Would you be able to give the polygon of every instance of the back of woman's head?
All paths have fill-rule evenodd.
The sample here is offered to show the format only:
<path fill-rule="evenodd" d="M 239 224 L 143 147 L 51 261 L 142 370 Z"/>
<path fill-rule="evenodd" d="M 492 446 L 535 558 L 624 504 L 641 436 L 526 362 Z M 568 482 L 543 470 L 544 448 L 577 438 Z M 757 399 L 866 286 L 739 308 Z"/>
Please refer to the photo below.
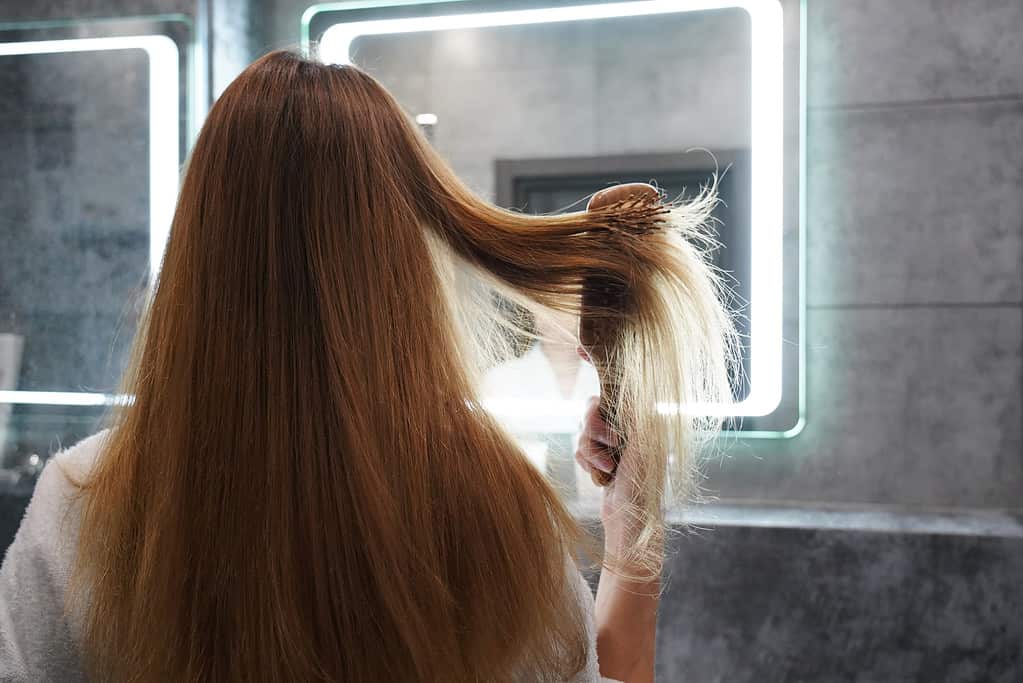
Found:
<path fill-rule="evenodd" d="M 706 371 L 719 372 L 722 322 L 707 272 L 693 272 L 682 316 L 664 316 L 675 264 L 703 268 L 696 252 L 656 256 L 657 240 L 629 232 L 642 214 L 627 209 L 556 217 L 528 217 L 496 209 L 469 193 L 435 155 L 384 88 L 356 68 L 329 66 L 277 51 L 247 68 L 214 105 L 192 152 L 161 271 L 124 385 L 135 401 L 118 410 L 104 456 L 83 486 L 84 514 L 75 574 L 83 620 L 83 649 L 91 671 L 103 680 L 389 681 L 562 680 L 580 668 L 585 652 L 583 617 L 571 598 L 565 561 L 578 538 L 576 525 L 551 489 L 479 403 L 475 379 L 505 335 L 493 290 L 526 304 L 578 310 L 583 276 L 605 270 L 639 290 L 625 333 L 638 340 L 622 347 L 633 356 L 692 322 L 692 362 L 679 366 L 674 399 L 704 393 Z M 652 385 L 641 399 L 624 390 L 620 407 L 648 416 L 664 397 Z M 640 472 L 647 490 L 661 491 L 666 451 Z M 660 494 L 633 512 L 657 536 Z M 639 386 L 646 370 L 628 370 L 625 386 Z"/>

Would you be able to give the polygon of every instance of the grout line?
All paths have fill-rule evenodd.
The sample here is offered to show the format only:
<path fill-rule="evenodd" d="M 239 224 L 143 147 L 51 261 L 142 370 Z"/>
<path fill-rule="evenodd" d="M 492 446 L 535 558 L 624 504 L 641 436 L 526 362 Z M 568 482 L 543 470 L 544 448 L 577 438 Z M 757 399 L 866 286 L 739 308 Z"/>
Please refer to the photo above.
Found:
<path fill-rule="evenodd" d="M 919 309 L 1010 309 L 1023 307 L 1023 301 L 1012 301 L 1008 302 L 905 302 L 887 303 L 875 302 L 853 303 L 817 304 L 807 304 L 806 309 L 811 310 L 863 310 L 896 309 L 914 310 Z"/>
<path fill-rule="evenodd" d="M 712 530 L 718 527 L 733 527 L 816 530 L 828 532 L 874 532 L 908 534 L 959 535 L 984 537 L 1023 538 L 1023 508 L 934 508 L 871 504 L 818 504 L 807 502 L 741 500 L 703 503 L 682 509 L 668 509 L 666 516 L 668 523 L 696 529 Z M 576 504 L 570 507 L 576 516 L 584 520 L 597 518 L 596 505 Z"/>
<path fill-rule="evenodd" d="M 867 102 L 836 104 L 808 105 L 806 110 L 810 113 L 838 113 L 911 109 L 925 107 L 933 107 L 984 104 L 1004 104 L 1023 103 L 1023 94 L 1008 94 L 1006 95 L 963 97 L 935 98 L 886 102 Z"/>

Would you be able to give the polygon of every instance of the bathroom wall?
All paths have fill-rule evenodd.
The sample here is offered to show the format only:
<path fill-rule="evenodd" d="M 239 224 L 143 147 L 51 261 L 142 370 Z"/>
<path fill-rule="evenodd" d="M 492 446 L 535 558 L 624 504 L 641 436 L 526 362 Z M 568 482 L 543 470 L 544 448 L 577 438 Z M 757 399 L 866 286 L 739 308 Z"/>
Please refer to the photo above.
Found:
<path fill-rule="evenodd" d="M 532 159 L 678 153 L 697 147 L 715 151 L 748 149 L 750 142 L 750 98 L 749 21 L 744 11 L 732 10 L 685 15 L 676 15 L 389 36 L 373 36 L 357 39 L 352 46 L 353 61 L 380 80 L 410 114 L 433 113 L 439 119 L 430 132 L 433 144 L 464 181 L 484 197 L 496 200 L 495 162 L 499 159 Z"/>
<path fill-rule="evenodd" d="M 757 528 L 746 526 L 723 526 L 687 533 L 677 542 L 658 624 L 657 680 L 667 683 L 838 683 L 1014 683 L 1023 679 L 1023 619 L 1019 618 L 1023 597 L 1023 543 L 1022 539 L 962 534 L 923 534 L 801 528 Z"/>
<path fill-rule="evenodd" d="M 808 0 L 807 331 L 807 428 L 790 442 L 738 445 L 732 457 L 711 465 L 709 486 L 728 498 L 934 506 L 1020 508 L 1023 489 L 1021 350 L 1023 338 L 1023 5 L 1015 0 L 923 1 L 908 2 Z"/>
<path fill-rule="evenodd" d="M 852 510 L 888 510 L 892 517 L 872 531 L 719 526 L 679 541 L 661 624 L 659 666 L 665 680 L 748 681 L 1015 681 L 1023 677 L 1018 582 L 1023 545 L 1023 402 L 1023 310 L 1023 4 L 1015 0 L 808 0 L 807 225 L 807 426 L 791 441 L 735 443 L 726 458 L 707 462 L 708 488 L 746 508 L 751 524 L 764 517 L 763 501 L 821 518 L 823 507 L 848 518 Z M 901 533 L 908 510 L 940 510 L 952 516 L 969 508 L 1002 508 L 1006 525 L 948 533 Z"/>

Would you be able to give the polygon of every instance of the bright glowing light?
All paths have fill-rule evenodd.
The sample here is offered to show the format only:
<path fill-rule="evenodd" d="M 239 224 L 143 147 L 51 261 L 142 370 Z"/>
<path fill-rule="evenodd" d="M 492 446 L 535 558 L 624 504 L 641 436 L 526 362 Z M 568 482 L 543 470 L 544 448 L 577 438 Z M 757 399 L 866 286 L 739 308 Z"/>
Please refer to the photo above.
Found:
<path fill-rule="evenodd" d="M 149 179 L 150 283 L 155 282 L 169 233 L 177 195 L 179 167 L 179 88 L 179 51 L 173 40 L 165 35 L 132 36 L 68 39 L 0 43 L 0 56 L 29 55 L 140 49 L 146 52 L 149 63 L 148 86 L 149 96 Z M 0 391 L 0 402 L 87 406 L 108 404 L 114 401 L 114 395 L 76 392 Z"/>
<path fill-rule="evenodd" d="M 32 404 L 39 405 L 97 406 L 108 405 L 117 402 L 117 396 L 99 393 L 68 392 L 30 391 L 0 391 L 0 403 Z"/>
<path fill-rule="evenodd" d="M 421 113 L 423 114 L 418 114 L 415 118 L 416 123 L 420 125 L 436 125 L 438 121 L 437 115 L 433 113 Z"/>
<path fill-rule="evenodd" d="M 782 213 L 783 141 L 783 36 L 782 11 L 778 0 L 644 0 L 639 1 L 437 16 L 362 21 L 336 24 L 325 31 L 319 43 L 319 58 L 329 63 L 351 63 L 351 44 L 360 36 L 511 26 L 641 16 L 736 8 L 747 12 L 751 20 L 751 177 L 751 209 L 750 394 L 738 404 L 687 406 L 683 410 L 705 414 L 736 416 L 760 416 L 772 413 L 780 403 L 782 390 L 783 217 Z M 543 416 L 549 408 L 530 401 L 495 401 L 494 413 L 511 417 Z M 661 406 L 662 411 L 678 410 L 677 406 Z"/>

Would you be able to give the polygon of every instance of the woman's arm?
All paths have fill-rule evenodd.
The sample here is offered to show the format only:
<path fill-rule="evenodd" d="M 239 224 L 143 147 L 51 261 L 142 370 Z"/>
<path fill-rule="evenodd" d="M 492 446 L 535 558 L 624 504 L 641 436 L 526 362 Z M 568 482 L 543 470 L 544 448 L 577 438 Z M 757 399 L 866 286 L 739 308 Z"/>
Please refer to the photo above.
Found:
<path fill-rule="evenodd" d="M 628 683 L 644 683 L 654 681 L 656 626 L 660 584 L 659 578 L 643 582 L 633 582 L 606 571 L 600 577 L 596 601 L 597 649 L 600 675 Z"/>
<path fill-rule="evenodd" d="M 654 680 L 656 625 L 660 588 L 659 576 L 643 581 L 630 580 L 609 571 L 602 571 L 599 581 L 595 611 L 599 668 L 602 676 L 628 683 L 648 683 Z M 592 398 L 585 416 L 576 459 L 586 471 L 595 469 L 612 474 L 614 467 L 608 451 L 618 445 L 616 438 L 600 414 L 598 399 Z M 605 488 L 601 516 L 604 529 L 605 557 L 621 557 L 621 550 L 633 543 L 636 531 L 621 512 L 624 501 L 629 500 L 631 492 L 620 490 L 618 478 Z M 627 449 L 617 467 L 628 470 L 630 460 Z M 635 574 L 644 573 L 638 569 Z"/>
<path fill-rule="evenodd" d="M 76 492 L 64 468 L 80 472 L 79 465 L 98 444 L 96 436 L 51 459 L 42 473 L 13 543 L 8 548 L 0 568 L 0 681 L 22 682 L 43 681 L 73 682 L 86 680 L 80 665 L 71 625 L 65 614 L 65 593 L 75 546 L 77 517 Z"/>

